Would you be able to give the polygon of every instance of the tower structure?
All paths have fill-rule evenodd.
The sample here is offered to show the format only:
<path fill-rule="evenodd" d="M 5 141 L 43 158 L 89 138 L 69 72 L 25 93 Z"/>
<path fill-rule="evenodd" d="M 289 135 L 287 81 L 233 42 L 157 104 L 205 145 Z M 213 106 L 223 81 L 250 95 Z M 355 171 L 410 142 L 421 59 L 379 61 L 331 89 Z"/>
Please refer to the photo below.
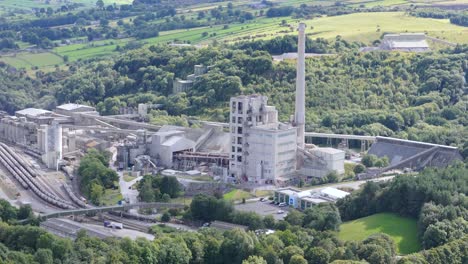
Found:
<path fill-rule="evenodd" d="M 300 23 L 298 29 L 299 33 L 298 38 L 298 51 L 297 68 L 296 85 L 295 108 L 294 124 L 297 128 L 297 143 L 300 148 L 304 149 L 305 135 L 305 29 L 306 27 L 305 23 Z"/>

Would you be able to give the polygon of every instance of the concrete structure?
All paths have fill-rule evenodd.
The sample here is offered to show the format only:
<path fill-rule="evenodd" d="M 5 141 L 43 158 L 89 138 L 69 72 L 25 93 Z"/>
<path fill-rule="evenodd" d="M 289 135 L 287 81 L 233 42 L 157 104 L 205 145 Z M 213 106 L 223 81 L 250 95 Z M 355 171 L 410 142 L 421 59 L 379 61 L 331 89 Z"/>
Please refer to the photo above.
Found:
<path fill-rule="evenodd" d="M 297 67 L 295 113 L 291 119 L 293 124 L 283 124 L 278 121 L 278 114 L 275 108 L 267 105 L 267 97 L 259 95 L 242 95 L 230 99 L 230 131 L 231 139 L 230 162 L 230 176 L 228 180 L 238 182 L 246 182 L 258 184 L 265 184 L 286 185 L 302 176 L 311 177 L 322 177 L 333 171 L 344 174 L 344 158 L 345 154 L 343 151 L 330 149 L 306 149 L 305 144 L 305 24 L 300 22 L 299 27 L 298 60 Z"/>
<path fill-rule="evenodd" d="M 178 78 L 173 81 L 173 94 L 181 93 L 182 92 L 186 92 L 191 89 L 196 79 L 200 76 L 204 74 L 208 71 L 210 67 L 209 66 L 199 65 L 195 65 L 194 68 L 194 74 L 188 75 L 186 80 L 182 80 Z"/>
<path fill-rule="evenodd" d="M 419 52 L 430 51 L 429 46 L 426 41 L 426 37 L 424 33 L 401 33 L 399 34 L 388 34 L 384 35 L 384 37 L 380 46 L 380 50 L 404 51 L 415 52 Z"/>
<path fill-rule="evenodd" d="M 296 156 L 296 128 L 289 125 L 278 122 L 278 114 L 274 106 L 267 106 L 267 97 L 259 95 L 252 95 L 246 96 L 242 95 L 230 99 L 230 134 L 231 138 L 230 147 L 230 180 L 233 181 L 259 183 L 270 183 L 276 184 L 276 179 L 290 175 L 295 172 Z"/>
<path fill-rule="evenodd" d="M 301 174 L 306 175 L 310 177 L 317 177 L 321 178 L 325 176 L 329 173 L 333 171 L 338 172 L 336 173 L 341 174 L 345 173 L 344 168 L 345 153 L 344 151 L 332 148 L 314 148 L 307 151 L 314 157 L 305 160 L 304 164 L 301 168 Z"/>
<path fill-rule="evenodd" d="M 305 138 L 304 139 L 305 127 L 305 29 L 306 25 L 303 23 L 299 24 L 298 48 L 297 71 L 296 81 L 295 108 L 294 124 L 297 128 L 297 143 L 300 148 L 304 148 Z"/>
<path fill-rule="evenodd" d="M 387 157 L 391 164 L 387 167 L 374 170 L 369 170 L 365 173 L 358 175 L 359 179 L 367 179 L 375 177 L 387 171 L 398 169 L 404 169 L 408 168 L 414 170 L 421 170 L 426 167 L 445 167 L 456 161 L 463 160 L 463 159 L 456 147 L 447 146 L 415 141 L 383 137 L 376 137 L 377 141 L 372 145 L 368 152 L 379 157 Z"/>
<path fill-rule="evenodd" d="M 177 78 L 177 79 L 174 80 L 173 85 L 173 94 L 181 93 L 182 92 L 186 92 L 191 89 L 191 88 L 193 85 L 193 81 L 191 80 L 182 80 Z"/>
<path fill-rule="evenodd" d="M 42 125 L 38 131 L 38 147 L 41 152 L 45 154 L 42 155 L 42 160 L 48 168 L 54 169 L 58 169 L 58 164 L 62 157 L 62 127 L 57 122 L 53 122 L 52 125 Z"/>
<path fill-rule="evenodd" d="M 377 51 L 375 50 L 392 51 L 417 52 L 423 52 L 430 51 L 430 48 L 426 40 L 426 35 L 423 33 L 401 33 L 397 34 L 386 34 L 383 39 L 381 43 L 378 47 L 364 47 L 359 50 L 364 52 Z"/>
<path fill-rule="evenodd" d="M 97 110 L 93 107 L 89 106 L 80 104 L 68 103 L 69 104 L 64 104 L 56 107 L 56 111 L 55 112 L 59 114 L 68 115 L 71 113 L 91 112 L 95 112 Z"/>
<path fill-rule="evenodd" d="M 37 124 L 33 122 L 29 121 L 24 117 L 19 117 L 11 116 L 5 115 L 7 116 L 0 116 L 0 139 L 22 145 L 33 146 L 37 146 Z"/>

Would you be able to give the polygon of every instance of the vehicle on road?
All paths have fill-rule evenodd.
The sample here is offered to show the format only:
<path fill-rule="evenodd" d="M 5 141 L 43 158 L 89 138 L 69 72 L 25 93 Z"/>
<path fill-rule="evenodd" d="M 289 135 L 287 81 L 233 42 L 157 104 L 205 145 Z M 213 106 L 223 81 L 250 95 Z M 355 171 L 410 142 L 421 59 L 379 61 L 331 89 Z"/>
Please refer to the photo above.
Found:
<path fill-rule="evenodd" d="M 288 205 L 284 202 L 278 204 L 279 207 L 284 207 Z"/>
<path fill-rule="evenodd" d="M 119 229 L 123 229 L 123 224 L 121 223 L 108 221 L 104 221 L 104 227 Z"/>
<path fill-rule="evenodd" d="M 279 210 L 278 209 L 277 214 L 284 214 L 284 211 L 283 210 Z"/>

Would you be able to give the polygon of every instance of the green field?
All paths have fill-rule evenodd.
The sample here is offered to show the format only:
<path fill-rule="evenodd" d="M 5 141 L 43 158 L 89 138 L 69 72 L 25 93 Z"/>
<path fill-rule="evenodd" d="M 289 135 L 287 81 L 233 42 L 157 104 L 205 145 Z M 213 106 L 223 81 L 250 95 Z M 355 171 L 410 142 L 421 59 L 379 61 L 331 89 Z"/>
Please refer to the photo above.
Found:
<path fill-rule="evenodd" d="M 248 192 L 238 189 L 234 189 L 229 192 L 225 194 L 224 194 L 223 198 L 230 201 L 239 201 L 243 199 L 248 199 L 252 197 L 252 195 Z"/>
<path fill-rule="evenodd" d="M 120 191 L 120 189 L 112 190 L 114 189 L 106 189 L 103 196 L 102 195 L 101 203 L 102 205 L 107 206 L 117 205 L 117 203 L 123 199 L 123 197 Z"/>
<path fill-rule="evenodd" d="M 379 213 L 352 221 L 343 223 L 340 227 L 339 238 L 346 241 L 353 240 L 358 241 L 362 240 L 375 233 L 384 233 L 390 236 L 396 244 L 397 252 L 401 254 L 408 254 L 419 251 L 421 247 L 417 237 L 417 223 L 415 219 L 402 217 L 392 213 Z"/>
<path fill-rule="evenodd" d="M 17 53 L 16 55 L 0 56 L 0 60 L 17 68 L 24 68 L 28 70 L 31 69 L 32 66 L 43 67 L 58 65 L 63 63 L 63 59 L 55 54 L 47 52 L 42 53 Z"/>
<path fill-rule="evenodd" d="M 45 8 L 50 7 L 55 8 L 59 7 L 63 5 L 62 1 L 54 0 L 50 0 L 48 5 L 46 0 L 0 0 L 0 8 L 7 10 L 30 10 L 33 8 Z M 119 4 L 131 4 L 134 0 L 104 0 L 105 5 L 109 5 L 114 3 Z M 71 2 L 84 4 L 86 7 L 95 6 L 96 0 L 75 0 Z"/>
<path fill-rule="evenodd" d="M 468 43 L 468 28 L 454 25 L 449 23 L 448 19 L 440 19 L 420 18 L 406 15 L 402 12 L 375 12 L 373 13 L 356 13 L 347 15 L 328 17 L 324 17 L 302 21 L 307 24 L 310 37 L 317 38 L 333 39 L 338 35 L 342 36 L 344 39 L 352 41 L 360 41 L 368 44 L 374 40 L 380 37 L 382 33 L 426 32 L 430 36 L 439 38 L 454 42 L 463 43 Z M 273 19 L 263 18 L 249 24 L 239 25 L 233 25 L 225 32 L 216 28 L 211 29 L 206 31 L 218 32 L 217 39 L 221 40 L 236 41 L 244 39 L 265 39 L 288 34 L 298 34 L 294 31 L 282 32 L 290 29 L 280 25 L 281 19 Z M 297 19 L 286 19 L 293 29 L 298 22 Z M 231 34 L 232 30 L 236 32 Z"/>

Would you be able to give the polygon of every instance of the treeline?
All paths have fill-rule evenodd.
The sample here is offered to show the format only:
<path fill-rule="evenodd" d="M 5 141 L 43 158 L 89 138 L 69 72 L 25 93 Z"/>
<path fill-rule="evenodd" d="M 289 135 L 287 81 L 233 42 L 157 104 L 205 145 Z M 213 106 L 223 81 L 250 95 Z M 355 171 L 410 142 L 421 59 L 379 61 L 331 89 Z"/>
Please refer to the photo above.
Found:
<path fill-rule="evenodd" d="M 468 219 L 467 196 L 468 168 L 466 164 L 460 163 L 444 169 L 426 169 L 416 177 L 410 176 L 398 176 L 389 183 L 378 183 L 370 182 L 366 183 L 362 190 L 338 201 L 337 204 L 343 221 L 351 220 L 381 212 L 394 212 L 404 216 L 418 218 L 419 237 L 425 249 L 442 245 L 454 240 L 459 239 L 468 234 Z"/>
<path fill-rule="evenodd" d="M 274 55 L 283 54 L 281 53 L 297 52 L 297 42 L 298 44 L 297 36 L 291 35 L 284 35 L 286 36 L 278 37 L 267 40 L 259 40 L 246 42 L 242 42 L 235 45 L 236 48 L 243 50 L 250 50 L 254 51 L 259 50 L 266 51 Z M 321 38 L 314 39 L 308 38 L 306 40 L 306 44 L 305 51 L 308 53 L 317 53 L 321 54 L 328 53 L 332 53 L 348 51 L 356 49 L 361 45 L 358 43 L 351 43 L 345 40 L 340 37 L 337 37 L 334 42 Z"/>
<path fill-rule="evenodd" d="M 312 5 L 302 4 L 298 7 L 290 6 L 275 6 L 271 7 L 266 11 L 265 15 L 268 17 L 287 17 L 291 16 L 294 18 L 303 18 L 310 19 L 315 17 L 326 16 L 336 16 L 349 14 L 353 13 L 364 12 L 375 12 L 394 11 L 398 11 L 398 7 L 387 8 L 389 7 L 376 6 L 370 8 L 366 8 L 365 5 L 361 5 L 358 7 L 350 6 L 344 2 L 335 2 L 335 5 Z"/>
<path fill-rule="evenodd" d="M 465 236 L 460 239 L 455 240 L 444 245 L 417 253 L 405 256 L 398 260 L 397 264 L 444 264 L 449 261 L 452 263 L 468 263 L 468 254 L 465 253 L 468 252 L 468 236 Z"/>
<path fill-rule="evenodd" d="M 115 171 L 108 167 L 110 158 L 109 153 L 100 152 L 94 149 L 90 149 L 87 153 L 81 160 L 78 170 L 80 185 L 80 189 L 85 196 L 91 200 L 94 204 L 98 205 L 101 203 L 101 199 L 106 189 L 115 188 L 115 181 L 118 181 L 118 176 Z"/>
<path fill-rule="evenodd" d="M 412 12 L 409 13 L 412 15 L 418 17 L 428 18 L 445 19 L 449 19 L 452 24 L 468 27 L 468 12 L 465 11 L 459 12 L 445 10 L 441 9 L 434 8 L 430 9 L 418 9 Z"/>

